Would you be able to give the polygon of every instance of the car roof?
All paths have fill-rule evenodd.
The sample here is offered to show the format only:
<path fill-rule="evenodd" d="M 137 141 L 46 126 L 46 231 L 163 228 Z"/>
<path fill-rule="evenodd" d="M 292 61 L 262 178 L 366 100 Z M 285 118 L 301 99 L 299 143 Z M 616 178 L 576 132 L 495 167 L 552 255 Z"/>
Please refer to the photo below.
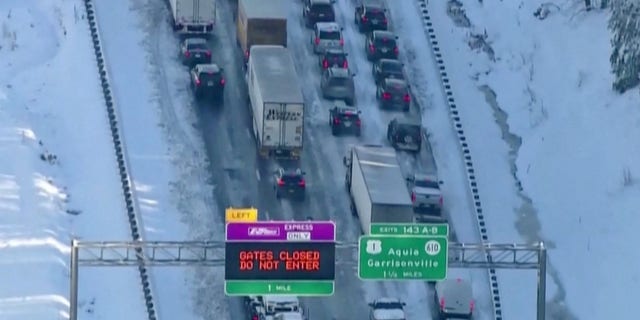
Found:
<path fill-rule="evenodd" d="M 332 67 L 328 69 L 328 71 L 332 77 L 338 77 L 345 78 L 350 76 L 350 72 L 348 69 L 333 67 Z"/>
<path fill-rule="evenodd" d="M 375 300 L 374 299 L 374 303 L 402 303 L 402 302 L 399 298 L 387 297 L 382 297 Z"/>
<path fill-rule="evenodd" d="M 473 298 L 472 288 L 470 283 L 466 280 L 461 278 L 454 279 L 450 278 L 436 283 L 436 289 L 438 293 L 439 297 L 444 298 L 446 303 L 446 299 L 453 299 L 460 300 L 465 299 L 471 301 Z M 460 301 L 463 303 L 466 301 Z"/>
<path fill-rule="evenodd" d="M 340 49 L 329 49 L 325 51 L 325 54 L 338 55 L 345 55 L 346 57 L 346 52 L 344 50 Z"/>
<path fill-rule="evenodd" d="M 389 31 L 381 30 L 374 30 L 372 34 L 374 38 L 388 38 L 395 39 L 395 34 Z"/>
<path fill-rule="evenodd" d="M 340 25 L 338 23 L 334 22 L 318 22 L 317 21 L 316 26 L 319 31 L 340 31 L 341 29 Z"/>
<path fill-rule="evenodd" d="M 396 87 L 400 86 L 406 89 L 408 85 L 406 81 L 401 79 L 391 78 L 385 78 L 384 81 L 386 86 L 391 86 Z"/>
<path fill-rule="evenodd" d="M 384 4 L 380 2 L 365 2 L 364 5 L 365 9 L 368 10 L 379 11 L 383 13 L 384 13 Z"/>
<path fill-rule="evenodd" d="M 197 71 L 203 72 L 218 73 L 221 71 L 220 67 L 216 64 L 212 64 L 197 64 L 195 67 Z"/>
<path fill-rule="evenodd" d="M 207 44 L 207 40 L 203 38 L 187 38 L 186 40 L 185 38 L 185 43 L 188 44 Z"/>
<path fill-rule="evenodd" d="M 365 2 L 364 0 L 363 6 L 367 9 L 379 9 L 383 10 L 384 8 L 384 3 L 378 0 L 366 0 Z"/>

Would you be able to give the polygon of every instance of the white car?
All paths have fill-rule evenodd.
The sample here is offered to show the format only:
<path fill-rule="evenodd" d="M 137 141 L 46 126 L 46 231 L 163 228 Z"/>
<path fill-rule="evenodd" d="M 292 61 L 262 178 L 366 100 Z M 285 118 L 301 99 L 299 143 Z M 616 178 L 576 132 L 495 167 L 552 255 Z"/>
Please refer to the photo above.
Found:
<path fill-rule="evenodd" d="M 319 22 L 314 25 L 312 38 L 313 52 L 319 54 L 326 52 L 328 50 L 342 50 L 344 46 L 344 39 L 342 33 L 342 28 L 335 22 Z"/>
<path fill-rule="evenodd" d="M 436 217 L 442 217 L 443 197 L 440 188 L 440 183 L 435 175 L 416 173 L 406 179 L 408 187 L 411 192 L 411 198 L 415 212 L 421 215 L 428 215 Z"/>
<path fill-rule="evenodd" d="M 459 278 L 455 279 L 448 279 L 436 283 L 434 296 L 436 305 L 438 306 L 438 318 L 442 320 L 450 318 L 462 318 L 469 319 L 472 317 L 475 305 L 471 284 L 466 280 Z"/>
<path fill-rule="evenodd" d="M 368 304 L 371 308 L 370 313 L 369 320 L 406 320 L 406 315 L 404 309 L 405 303 L 396 298 L 380 298 Z"/>

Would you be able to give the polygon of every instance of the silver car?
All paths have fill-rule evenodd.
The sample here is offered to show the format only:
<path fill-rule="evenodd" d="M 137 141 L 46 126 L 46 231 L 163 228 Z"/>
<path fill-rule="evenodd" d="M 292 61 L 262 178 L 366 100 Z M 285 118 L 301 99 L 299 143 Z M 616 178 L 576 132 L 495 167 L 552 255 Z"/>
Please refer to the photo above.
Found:
<path fill-rule="evenodd" d="M 466 280 L 460 278 L 456 279 L 448 279 L 436 283 L 434 296 L 435 300 L 435 305 L 438 306 L 438 318 L 442 320 L 450 318 L 464 318 L 469 319 L 472 317 L 475 305 L 471 284 Z"/>
<path fill-rule="evenodd" d="M 319 22 L 314 25 L 312 38 L 313 52 L 319 54 L 326 52 L 327 50 L 334 49 L 342 50 L 344 46 L 344 39 L 342 33 L 342 28 L 335 22 Z"/>
<path fill-rule="evenodd" d="M 354 105 L 355 97 L 354 81 L 352 77 L 356 76 L 347 69 L 333 67 L 325 70 L 323 73 L 321 80 L 321 86 L 322 94 L 325 99 L 335 99 L 344 100 L 349 105 Z"/>

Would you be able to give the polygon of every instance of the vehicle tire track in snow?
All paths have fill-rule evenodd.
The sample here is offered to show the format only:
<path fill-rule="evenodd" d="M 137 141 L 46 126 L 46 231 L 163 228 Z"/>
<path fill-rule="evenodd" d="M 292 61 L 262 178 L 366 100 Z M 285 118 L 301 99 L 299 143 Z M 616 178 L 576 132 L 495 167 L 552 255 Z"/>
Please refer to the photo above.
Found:
<path fill-rule="evenodd" d="M 94 7 L 93 0 L 84 0 L 86 13 L 96 57 L 97 65 L 103 90 L 110 128 L 112 136 L 120 177 L 122 184 L 124 198 L 131 230 L 131 235 L 134 241 L 143 241 L 142 233 L 144 229 L 142 225 L 142 221 L 139 208 L 136 197 L 134 193 L 133 182 L 129 172 L 129 164 L 125 144 L 122 138 L 119 120 L 118 111 L 113 98 L 101 42 Z M 148 270 L 144 261 L 146 254 L 143 250 L 138 248 L 136 250 L 136 256 L 139 263 L 138 267 L 147 314 L 149 320 L 157 320 L 157 315 L 152 290 L 152 286 Z"/>
<path fill-rule="evenodd" d="M 201 120 L 188 88 L 188 69 L 182 66 L 178 60 L 178 40 L 171 29 L 169 21 L 171 15 L 168 2 L 150 2 L 141 4 L 139 9 L 145 11 L 151 24 L 147 31 L 149 39 L 148 46 L 155 75 L 158 94 L 158 103 L 163 121 L 163 127 L 167 139 L 171 142 L 174 166 L 179 169 L 180 178 L 171 185 L 178 198 L 183 219 L 193 233 L 193 239 L 224 241 L 224 205 L 221 200 L 226 199 L 226 186 L 222 177 L 216 177 L 217 171 L 212 170 L 215 160 L 206 153 L 206 138 L 199 135 L 197 125 Z M 225 319 L 231 319 L 230 313 L 236 313 L 240 310 L 232 304 L 212 303 L 212 301 L 224 301 L 223 288 L 223 280 L 219 269 L 213 269 L 206 267 L 196 267 L 193 279 L 194 291 L 192 295 L 197 313 L 204 318 L 209 318 L 214 314 Z M 212 174 L 215 185 L 211 185 Z"/>

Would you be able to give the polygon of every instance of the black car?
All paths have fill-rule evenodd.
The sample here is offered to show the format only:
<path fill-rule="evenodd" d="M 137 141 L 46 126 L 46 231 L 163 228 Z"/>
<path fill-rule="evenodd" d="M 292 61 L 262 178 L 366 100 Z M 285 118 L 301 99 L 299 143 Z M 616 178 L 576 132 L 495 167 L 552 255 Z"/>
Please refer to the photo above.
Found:
<path fill-rule="evenodd" d="M 365 0 L 355 8 L 354 21 L 360 32 L 370 32 L 376 30 L 388 30 L 388 20 L 386 14 L 386 10 L 380 1 Z"/>
<path fill-rule="evenodd" d="M 286 169 L 280 168 L 275 171 L 275 188 L 276 198 L 289 197 L 301 200 L 305 200 L 306 188 L 306 183 L 304 177 L 305 173 L 298 169 Z"/>
<path fill-rule="evenodd" d="M 367 59 L 371 61 L 376 61 L 384 58 L 397 60 L 399 52 L 397 44 L 397 37 L 392 33 L 388 31 L 383 31 L 377 30 L 368 34 L 365 45 L 367 55 Z"/>
<path fill-rule="evenodd" d="M 336 101 L 333 108 L 330 111 L 330 123 L 332 135 L 336 136 L 336 135 L 344 133 L 352 133 L 359 137 L 361 134 L 361 126 L 360 111 L 353 107 L 348 107 L 344 101 Z"/>
<path fill-rule="evenodd" d="M 375 83 L 378 84 L 385 79 L 390 78 L 405 80 L 403 69 L 403 64 L 397 60 L 385 59 L 381 59 L 373 64 L 372 68 L 372 72 L 374 79 Z"/>
<path fill-rule="evenodd" d="M 180 50 L 180 55 L 182 63 L 187 66 L 192 67 L 197 64 L 204 64 L 211 63 L 212 55 L 206 39 L 202 38 L 187 38 L 181 43 Z"/>
<path fill-rule="evenodd" d="M 330 49 L 332 50 L 327 50 L 324 54 L 320 55 L 319 60 L 319 64 L 322 69 L 328 69 L 331 67 L 336 67 L 341 68 L 348 69 L 348 62 L 347 58 L 348 54 L 341 50 Z"/>
<path fill-rule="evenodd" d="M 225 80 L 223 74 L 223 69 L 215 64 L 198 64 L 190 70 L 191 77 L 191 86 L 197 99 L 200 99 L 206 97 L 210 97 L 218 101 L 222 101 L 224 94 Z"/>
<path fill-rule="evenodd" d="M 395 149 L 416 152 L 420 152 L 422 144 L 422 127 L 420 121 L 412 118 L 404 117 L 401 118 L 397 117 L 389 122 L 387 130 L 387 138 L 390 143 Z"/>
<path fill-rule="evenodd" d="M 376 97 L 378 98 L 381 108 L 386 109 L 401 109 L 406 112 L 410 111 L 411 97 L 409 89 L 409 86 L 405 80 L 387 78 L 380 82 L 377 87 Z"/>
<path fill-rule="evenodd" d="M 317 22 L 335 22 L 335 12 L 333 6 L 334 0 L 304 0 L 303 13 L 303 18 L 305 22 L 305 26 L 308 28 L 312 28 Z"/>

